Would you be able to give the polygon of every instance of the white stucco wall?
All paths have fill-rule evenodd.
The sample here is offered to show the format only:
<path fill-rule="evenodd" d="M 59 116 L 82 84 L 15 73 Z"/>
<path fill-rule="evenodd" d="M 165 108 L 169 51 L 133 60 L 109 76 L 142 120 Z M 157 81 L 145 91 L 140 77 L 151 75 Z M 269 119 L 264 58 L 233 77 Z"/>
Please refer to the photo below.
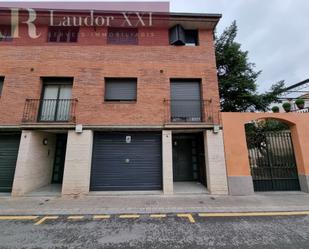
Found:
<path fill-rule="evenodd" d="M 16 167 L 15 174 L 12 191 L 12 196 L 22 196 L 27 193 L 51 183 L 55 151 L 56 139 L 56 135 L 51 133 L 37 131 L 23 130 L 22 132 Z M 43 139 L 48 139 L 48 145 L 43 145 Z"/>

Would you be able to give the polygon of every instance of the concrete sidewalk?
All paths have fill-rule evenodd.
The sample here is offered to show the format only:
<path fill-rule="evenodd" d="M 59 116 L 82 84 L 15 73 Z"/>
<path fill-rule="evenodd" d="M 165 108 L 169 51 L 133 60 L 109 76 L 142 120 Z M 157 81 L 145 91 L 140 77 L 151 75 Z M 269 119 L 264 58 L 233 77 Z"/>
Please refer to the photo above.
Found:
<path fill-rule="evenodd" d="M 48 215 L 55 214 L 59 215 L 78 214 L 109 214 L 132 213 L 165 213 L 188 212 L 259 212 L 282 211 L 309 211 L 309 194 L 298 192 L 273 192 L 271 193 L 260 193 L 249 196 L 217 196 L 201 194 L 191 195 L 173 195 L 169 196 L 159 195 L 140 195 L 106 196 L 86 196 L 77 198 L 59 197 L 23 197 L 25 198 L 0 197 L 0 215 Z"/>

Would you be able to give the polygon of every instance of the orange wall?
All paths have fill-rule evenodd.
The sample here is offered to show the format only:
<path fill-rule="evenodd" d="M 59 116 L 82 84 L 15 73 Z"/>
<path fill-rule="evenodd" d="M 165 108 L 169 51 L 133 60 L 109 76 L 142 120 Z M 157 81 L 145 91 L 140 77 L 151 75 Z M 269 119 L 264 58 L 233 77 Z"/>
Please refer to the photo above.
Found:
<path fill-rule="evenodd" d="M 290 126 L 298 171 L 299 175 L 309 175 L 309 113 L 222 113 L 222 120 L 224 139 L 225 154 L 226 158 L 227 172 L 228 176 L 247 176 L 251 175 L 250 173 L 248 153 L 245 134 L 245 124 L 253 120 L 268 118 L 277 119 L 286 123 Z"/>

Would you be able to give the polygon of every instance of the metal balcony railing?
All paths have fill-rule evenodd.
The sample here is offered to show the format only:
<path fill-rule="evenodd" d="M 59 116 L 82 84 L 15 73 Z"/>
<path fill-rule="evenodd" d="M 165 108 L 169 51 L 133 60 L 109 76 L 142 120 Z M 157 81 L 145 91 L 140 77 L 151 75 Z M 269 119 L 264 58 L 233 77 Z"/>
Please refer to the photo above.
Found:
<path fill-rule="evenodd" d="M 76 119 L 75 114 L 77 99 L 26 99 L 22 120 L 23 123 L 49 122 L 70 122 L 74 123 Z"/>
<path fill-rule="evenodd" d="M 219 124 L 219 110 L 214 110 L 212 100 L 189 100 L 191 99 L 185 100 L 170 100 L 164 99 L 165 109 L 165 123 L 196 123 L 215 124 Z"/>

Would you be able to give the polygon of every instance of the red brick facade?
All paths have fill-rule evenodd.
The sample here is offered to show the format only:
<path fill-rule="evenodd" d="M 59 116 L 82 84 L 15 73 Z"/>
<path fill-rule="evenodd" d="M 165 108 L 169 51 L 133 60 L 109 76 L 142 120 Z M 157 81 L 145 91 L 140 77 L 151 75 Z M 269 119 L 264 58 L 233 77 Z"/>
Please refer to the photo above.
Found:
<path fill-rule="evenodd" d="M 0 104 L 0 126 L 9 125 L 20 125 L 26 98 L 40 99 L 42 88 L 41 77 L 51 76 L 74 77 L 72 97 L 78 99 L 76 114 L 77 122 L 86 125 L 163 125 L 166 108 L 163 99 L 169 99 L 170 93 L 170 78 L 194 78 L 202 80 L 202 93 L 203 99 L 212 99 L 214 112 L 219 110 L 218 88 L 212 30 L 199 29 L 199 46 L 194 47 L 186 46 L 169 46 L 168 41 L 168 29 L 159 28 L 155 29 L 139 29 L 139 45 L 106 45 L 106 37 L 88 36 L 80 35 L 77 43 L 71 44 L 47 43 L 47 25 L 38 29 L 42 36 L 34 40 L 20 38 L 10 42 L 0 42 L 0 52 L 1 56 L 0 75 L 5 77 Z M 138 77 L 137 90 L 137 101 L 133 103 L 110 103 L 104 102 L 104 77 Z M 94 28 L 81 28 L 85 35 Z M 25 27 L 19 27 L 22 38 L 26 31 Z"/>

